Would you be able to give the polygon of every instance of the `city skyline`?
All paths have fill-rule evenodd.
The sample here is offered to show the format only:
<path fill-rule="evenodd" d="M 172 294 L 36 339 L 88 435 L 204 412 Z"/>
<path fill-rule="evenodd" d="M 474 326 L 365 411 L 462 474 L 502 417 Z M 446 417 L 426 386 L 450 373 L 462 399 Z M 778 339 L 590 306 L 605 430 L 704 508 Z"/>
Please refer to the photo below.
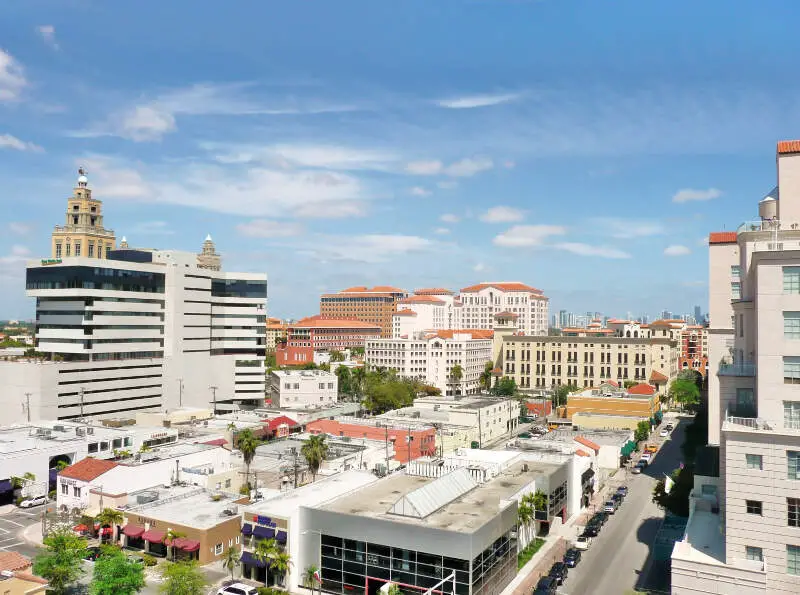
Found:
<path fill-rule="evenodd" d="M 5 317 L 29 319 L 34 311 L 22 294 L 25 259 L 47 256 L 51 227 L 63 219 L 62 204 L 79 165 L 86 166 L 96 197 L 103 200 L 107 226 L 134 246 L 191 250 L 210 233 L 229 268 L 270 274 L 270 316 L 298 318 L 315 312 L 319 294 L 355 285 L 444 286 L 455 288 L 486 280 L 519 280 L 544 290 L 555 308 L 580 311 L 588 306 L 605 312 L 660 311 L 667 295 L 679 312 L 708 302 L 706 240 L 710 231 L 733 228 L 756 215 L 752 205 L 770 191 L 771 166 L 761 149 L 790 134 L 800 120 L 786 76 L 799 45 L 780 9 L 793 6 L 776 0 L 774 10 L 724 4 L 677 2 L 664 9 L 632 3 L 615 12 L 594 3 L 498 2 L 408 2 L 390 9 L 367 2 L 249 5 L 248 16 L 184 2 L 119 5 L 112 14 L 89 3 L 66 7 L 56 4 L 5 4 L 0 11 L 0 172 L 9 183 L 1 201 L 9 216 L 0 228 L 1 311 Z M 169 25 L 191 10 L 190 30 Z M 714 43 L 709 42 L 707 23 L 713 21 Z M 719 53 L 728 43 L 736 53 Z"/>

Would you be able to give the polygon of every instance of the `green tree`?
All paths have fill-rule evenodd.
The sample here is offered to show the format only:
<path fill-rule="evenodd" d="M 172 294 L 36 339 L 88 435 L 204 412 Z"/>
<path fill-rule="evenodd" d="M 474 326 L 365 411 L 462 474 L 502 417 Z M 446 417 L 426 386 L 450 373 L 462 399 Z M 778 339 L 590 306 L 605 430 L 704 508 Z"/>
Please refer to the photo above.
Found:
<path fill-rule="evenodd" d="M 651 426 L 649 420 L 643 420 L 638 422 L 637 426 L 634 432 L 634 439 L 637 443 L 645 440 L 649 437 L 651 430 Z"/>
<path fill-rule="evenodd" d="M 630 380 L 625 380 L 623 383 L 623 388 L 628 389 L 637 384 L 637 382 Z"/>
<path fill-rule="evenodd" d="M 107 526 L 112 528 L 112 542 L 116 542 L 118 537 L 117 534 L 117 527 L 123 523 L 124 517 L 120 511 L 110 508 L 105 508 L 96 516 L 95 520 L 100 523 L 101 527 Z"/>
<path fill-rule="evenodd" d="M 276 579 L 276 584 L 283 586 L 284 582 L 284 578 L 288 573 L 292 564 L 290 555 L 284 550 L 278 549 L 272 558 L 272 562 L 270 568 L 274 574 Z"/>
<path fill-rule="evenodd" d="M 233 581 L 235 569 L 241 564 L 240 559 L 240 552 L 237 546 L 230 546 L 224 553 L 222 560 L 223 567 L 230 573 L 231 581 Z"/>
<path fill-rule="evenodd" d="M 164 541 L 167 546 L 167 558 L 172 560 L 174 562 L 176 558 L 177 554 L 177 548 L 173 545 L 175 540 L 187 536 L 183 533 L 169 528 L 165 534 Z"/>
<path fill-rule="evenodd" d="M 453 385 L 453 394 L 456 394 L 457 387 L 459 385 L 464 373 L 462 366 L 456 363 L 451 369 L 449 375 Z"/>
<path fill-rule="evenodd" d="M 69 585 L 77 580 L 83 572 L 81 564 L 86 552 L 87 542 L 75 534 L 69 526 L 53 530 L 43 541 L 46 550 L 36 556 L 33 566 L 33 572 L 49 581 L 49 591 L 58 595 L 63 594 Z"/>
<path fill-rule="evenodd" d="M 554 406 L 556 407 L 563 406 L 567 404 L 567 398 L 571 391 L 571 387 L 567 385 L 561 385 L 556 387 L 553 393 L 554 397 Z"/>
<path fill-rule="evenodd" d="M 307 363 L 303 365 L 300 369 L 305 370 L 313 370 L 318 369 L 318 367 L 316 363 L 312 362 L 307 362 Z"/>
<path fill-rule="evenodd" d="M 95 562 L 93 570 L 93 578 L 89 588 L 90 595 L 131 595 L 140 591 L 145 585 L 143 565 L 128 559 L 121 550 L 111 547 L 105 547 Z"/>
<path fill-rule="evenodd" d="M 301 448 L 301 453 L 308 465 L 314 480 L 319 469 L 327 456 L 329 447 L 328 446 L 325 435 L 311 435 L 303 444 Z"/>
<path fill-rule="evenodd" d="M 159 588 L 159 592 L 165 595 L 205 595 L 207 585 L 207 581 L 197 562 L 192 560 L 168 563 L 162 568 L 162 575 L 163 581 Z"/>
<path fill-rule="evenodd" d="M 330 353 L 330 361 L 333 362 L 341 362 L 345 361 L 345 354 L 340 351 L 336 350 L 332 350 Z"/>
<path fill-rule="evenodd" d="M 338 379 L 338 390 L 339 394 L 349 396 L 353 394 L 352 377 L 350 370 L 347 366 L 342 365 L 337 367 L 335 373 Z"/>
<path fill-rule="evenodd" d="M 533 508 L 528 504 L 523 500 L 518 507 L 518 524 L 524 537 L 521 542 L 524 547 L 530 540 L 530 528 L 534 522 L 535 518 Z"/>
<path fill-rule="evenodd" d="M 63 460 L 58 460 L 56 463 L 55 467 L 54 467 L 56 471 L 61 471 L 70 466 L 70 462 Z"/>
<path fill-rule="evenodd" d="M 699 404 L 700 400 L 700 391 L 695 382 L 685 379 L 677 378 L 670 385 L 668 394 L 670 399 L 679 403 L 682 409 L 687 408 L 693 408 Z"/>
<path fill-rule="evenodd" d="M 30 481 L 34 481 L 36 478 L 35 474 L 29 472 L 25 472 L 22 477 L 11 477 L 11 481 L 13 489 L 19 489 L 23 487 L 26 483 Z"/>
<path fill-rule="evenodd" d="M 315 565 L 312 564 L 307 567 L 303 573 L 302 578 L 302 585 L 313 592 L 314 587 L 317 583 L 317 575 L 319 572 L 319 568 Z"/>
<path fill-rule="evenodd" d="M 513 378 L 504 376 L 495 384 L 491 391 L 495 396 L 514 396 L 517 391 L 517 386 L 515 381 Z"/>
<path fill-rule="evenodd" d="M 246 469 L 245 474 L 245 484 L 249 486 L 249 476 L 250 466 L 254 458 L 259 441 L 250 429 L 245 429 L 237 434 L 236 446 L 239 450 L 241 452 Z"/>
<path fill-rule="evenodd" d="M 254 549 L 253 554 L 255 558 L 268 566 L 272 564 L 274 559 L 278 553 L 278 549 L 277 542 L 273 539 L 265 539 L 258 541 Z M 265 586 L 267 586 L 267 579 L 265 576 Z M 267 577 L 269 573 L 266 573 Z"/>
<path fill-rule="evenodd" d="M 402 591 L 398 585 L 394 583 L 391 583 L 387 590 L 387 595 L 402 595 Z"/>
<path fill-rule="evenodd" d="M 492 361 L 487 361 L 485 364 L 484 369 L 479 378 L 479 383 L 482 388 L 486 391 L 490 390 L 492 386 L 492 371 L 494 367 Z"/>

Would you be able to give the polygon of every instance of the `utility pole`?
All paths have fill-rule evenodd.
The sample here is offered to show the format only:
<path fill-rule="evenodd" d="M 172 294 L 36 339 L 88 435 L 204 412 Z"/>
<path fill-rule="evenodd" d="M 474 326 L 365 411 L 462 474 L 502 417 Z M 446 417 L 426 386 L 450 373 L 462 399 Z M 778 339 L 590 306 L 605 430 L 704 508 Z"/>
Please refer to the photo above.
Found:
<path fill-rule="evenodd" d="M 385 456 L 386 472 L 388 475 L 389 471 L 389 465 L 388 444 L 388 426 L 385 426 Z"/>
<path fill-rule="evenodd" d="M 294 482 L 294 487 L 296 490 L 297 486 L 298 472 L 297 457 L 298 455 L 296 447 L 292 447 L 293 462 Z"/>
<path fill-rule="evenodd" d="M 412 459 L 411 458 L 411 445 L 412 439 L 411 432 L 411 428 L 409 425 L 408 430 L 407 440 L 408 448 L 408 460 L 407 465 L 410 465 Z"/>
<path fill-rule="evenodd" d="M 82 386 L 79 388 L 80 408 L 80 412 L 81 422 L 85 421 L 84 416 L 84 389 Z"/>
<path fill-rule="evenodd" d="M 218 389 L 218 387 L 213 385 L 209 387 L 212 392 L 213 397 L 212 398 L 213 407 L 212 412 L 215 416 L 216 414 L 216 392 Z"/>
<path fill-rule="evenodd" d="M 31 394 L 30 392 L 26 392 L 25 394 L 26 400 L 24 407 L 27 417 L 27 422 L 29 423 L 31 422 L 31 418 L 30 401 Z"/>
<path fill-rule="evenodd" d="M 182 377 L 178 379 L 179 385 L 179 408 L 182 407 L 182 398 L 184 385 L 183 384 L 183 379 Z"/>

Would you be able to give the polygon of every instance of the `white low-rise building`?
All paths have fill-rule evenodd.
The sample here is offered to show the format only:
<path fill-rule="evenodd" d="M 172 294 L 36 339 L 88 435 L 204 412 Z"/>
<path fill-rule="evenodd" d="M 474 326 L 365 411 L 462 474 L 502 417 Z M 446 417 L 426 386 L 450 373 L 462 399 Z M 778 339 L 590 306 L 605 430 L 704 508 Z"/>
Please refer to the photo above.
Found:
<path fill-rule="evenodd" d="M 302 409 L 326 407 L 336 403 L 338 398 L 338 378 L 335 374 L 322 370 L 278 370 L 271 373 L 270 395 L 273 403 L 282 408 Z"/>

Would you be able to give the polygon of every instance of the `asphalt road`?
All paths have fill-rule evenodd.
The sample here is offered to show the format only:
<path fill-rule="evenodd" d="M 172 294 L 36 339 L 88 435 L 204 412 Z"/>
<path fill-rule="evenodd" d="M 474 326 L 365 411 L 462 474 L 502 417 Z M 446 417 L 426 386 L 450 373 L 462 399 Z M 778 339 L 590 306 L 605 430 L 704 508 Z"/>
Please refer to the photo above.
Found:
<path fill-rule="evenodd" d="M 21 534 L 24 529 L 34 523 L 41 522 L 41 517 L 42 507 L 38 507 L 28 510 L 23 510 L 13 506 L 7 506 L 0 509 L 0 551 L 16 551 L 25 556 L 32 559 L 36 554 L 39 549 L 35 546 L 30 544 L 23 538 Z"/>
<path fill-rule="evenodd" d="M 581 561 L 576 568 L 572 569 L 559 592 L 568 595 L 623 595 L 641 585 L 648 583 L 646 575 L 650 567 L 650 550 L 664 516 L 663 512 L 652 501 L 652 490 L 657 480 L 680 465 L 682 455 L 680 447 L 683 441 L 683 427 L 688 421 L 684 420 L 677 425 L 669 439 L 654 438 L 649 442 L 664 442 L 647 471 L 639 475 L 628 474 L 628 479 L 624 482 L 629 488 L 628 496 L 615 514 L 610 517 L 588 551 L 583 553 Z"/>

